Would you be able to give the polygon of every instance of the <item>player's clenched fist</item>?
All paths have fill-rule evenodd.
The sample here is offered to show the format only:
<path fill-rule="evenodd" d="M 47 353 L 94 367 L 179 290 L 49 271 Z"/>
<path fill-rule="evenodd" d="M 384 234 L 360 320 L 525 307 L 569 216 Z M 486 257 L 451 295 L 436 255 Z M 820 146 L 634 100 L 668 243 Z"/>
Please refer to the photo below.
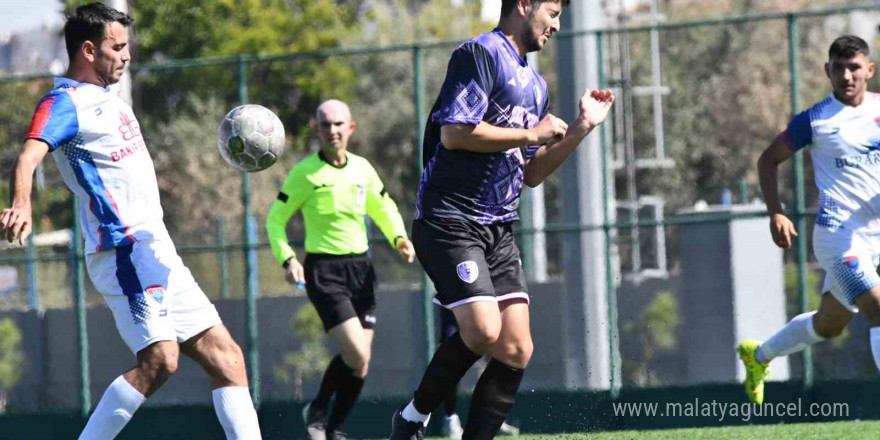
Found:
<path fill-rule="evenodd" d="M 0 236 L 4 236 L 11 244 L 17 237 L 20 245 L 24 245 L 25 241 L 31 233 L 32 229 L 32 219 L 30 209 L 24 208 L 8 208 L 0 212 Z"/>
<path fill-rule="evenodd" d="M 587 90 L 582 96 L 579 102 L 579 114 L 567 135 L 584 135 L 604 121 L 615 99 L 613 92 L 609 90 Z"/>
<path fill-rule="evenodd" d="M 553 140 L 557 140 L 563 137 L 568 129 L 568 125 L 562 120 L 551 114 L 547 114 L 539 123 L 539 124 L 532 129 L 538 140 L 537 144 L 541 145 L 545 144 Z"/>

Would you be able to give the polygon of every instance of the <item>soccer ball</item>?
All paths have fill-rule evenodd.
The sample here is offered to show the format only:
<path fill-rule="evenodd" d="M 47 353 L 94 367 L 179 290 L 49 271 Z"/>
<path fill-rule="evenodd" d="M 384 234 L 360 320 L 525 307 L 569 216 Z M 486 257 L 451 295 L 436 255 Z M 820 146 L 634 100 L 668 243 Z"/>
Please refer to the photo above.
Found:
<path fill-rule="evenodd" d="M 283 152 L 285 140 L 284 128 L 282 122 L 271 110 L 259 105 L 242 105 L 233 109 L 223 117 L 218 130 L 218 149 L 223 159 L 233 167 L 244 172 L 254 172 L 263 170 L 272 165 Z"/>

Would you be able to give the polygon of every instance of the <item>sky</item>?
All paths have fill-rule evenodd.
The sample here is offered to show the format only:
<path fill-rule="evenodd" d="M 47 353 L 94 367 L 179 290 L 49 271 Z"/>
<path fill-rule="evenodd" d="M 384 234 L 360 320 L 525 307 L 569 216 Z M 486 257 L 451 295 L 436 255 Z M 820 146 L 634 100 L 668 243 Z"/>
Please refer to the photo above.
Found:
<path fill-rule="evenodd" d="M 61 3 L 57 0 L 0 0 L 2 4 L 2 14 L 0 14 L 0 34 L 25 31 L 41 27 L 44 24 L 59 24 L 62 22 L 61 9 Z"/>

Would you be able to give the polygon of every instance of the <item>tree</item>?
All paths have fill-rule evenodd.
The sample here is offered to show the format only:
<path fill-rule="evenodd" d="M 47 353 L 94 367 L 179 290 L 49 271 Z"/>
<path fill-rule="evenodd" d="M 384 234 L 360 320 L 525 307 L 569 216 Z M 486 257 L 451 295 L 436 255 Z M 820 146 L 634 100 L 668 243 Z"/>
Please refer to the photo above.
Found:
<path fill-rule="evenodd" d="M 0 414 L 5 413 L 7 404 L 7 394 L 18 382 L 22 376 L 24 369 L 25 359 L 20 347 L 22 336 L 20 331 L 14 321 L 10 318 L 5 318 L 0 321 Z"/>
<path fill-rule="evenodd" d="M 300 347 L 296 350 L 286 354 L 281 364 L 274 367 L 274 375 L 280 381 L 294 386 L 294 399 L 303 400 L 303 386 L 304 380 L 321 374 L 330 359 L 329 353 L 323 341 L 324 337 L 323 327 L 316 311 L 311 304 L 304 304 L 291 320 L 291 327 L 293 334 L 300 343 Z"/>

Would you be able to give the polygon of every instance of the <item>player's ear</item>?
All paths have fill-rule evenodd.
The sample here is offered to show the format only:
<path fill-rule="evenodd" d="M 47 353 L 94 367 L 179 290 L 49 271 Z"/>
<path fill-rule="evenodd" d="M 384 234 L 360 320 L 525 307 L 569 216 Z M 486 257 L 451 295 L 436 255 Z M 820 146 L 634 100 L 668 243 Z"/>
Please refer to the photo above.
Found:
<path fill-rule="evenodd" d="M 94 62 L 98 55 L 98 48 L 91 40 L 87 40 L 81 44 L 80 50 L 83 56 L 86 60 L 90 62 Z"/>
<path fill-rule="evenodd" d="M 870 62 L 868 66 L 868 68 L 867 79 L 871 79 L 873 76 L 875 72 L 876 67 L 874 63 L 872 62 Z"/>
<path fill-rule="evenodd" d="M 828 76 L 829 80 L 831 78 L 830 71 L 830 65 L 827 61 L 824 65 L 824 70 L 827 78 Z"/>
<path fill-rule="evenodd" d="M 517 10 L 521 16 L 527 17 L 529 14 L 533 6 L 532 0 L 517 0 Z"/>
<path fill-rule="evenodd" d="M 350 124 L 350 132 L 352 132 L 353 133 L 357 127 L 357 123 L 355 121 L 351 121 Z"/>

